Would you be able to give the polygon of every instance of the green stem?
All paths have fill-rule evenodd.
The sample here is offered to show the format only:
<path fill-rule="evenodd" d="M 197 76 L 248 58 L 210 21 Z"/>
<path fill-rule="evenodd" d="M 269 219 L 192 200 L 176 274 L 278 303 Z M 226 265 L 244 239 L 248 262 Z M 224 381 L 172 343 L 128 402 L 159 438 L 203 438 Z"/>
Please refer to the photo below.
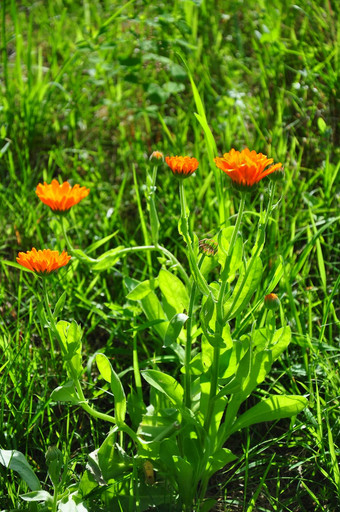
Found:
<path fill-rule="evenodd" d="M 140 373 L 138 357 L 137 342 L 137 331 L 134 331 L 133 338 L 133 368 L 135 381 L 138 397 L 141 403 L 143 403 L 143 399 L 142 386 L 141 377 Z M 135 317 L 134 320 L 135 322 Z"/>
<path fill-rule="evenodd" d="M 269 200 L 264 221 L 258 228 L 256 240 L 251 258 L 248 264 L 241 284 L 230 308 L 229 311 L 231 313 L 240 295 L 257 256 L 261 250 L 263 246 L 265 239 L 265 234 L 270 214 L 272 210 L 273 201 L 276 187 L 276 183 L 271 183 Z M 228 316 L 223 319 L 224 324 L 228 320 Z M 262 236 L 262 241 L 260 240 Z"/>
<path fill-rule="evenodd" d="M 152 177 L 147 173 L 147 182 L 148 188 L 147 199 L 149 212 L 152 240 L 153 244 L 156 246 L 158 245 L 159 231 L 159 222 L 155 202 L 155 193 L 157 174 L 157 170 L 158 168 L 157 165 L 153 167 Z"/>
<path fill-rule="evenodd" d="M 133 168 L 133 176 L 135 188 L 137 204 L 140 220 L 144 241 L 146 246 L 150 245 L 149 233 L 148 232 L 145 221 L 144 216 L 140 195 L 136 172 L 134 165 Z M 153 278 L 153 272 L 152 261 L 151 256 L 149 252 L 147 252 L 147 263 L 150 280 Z"/>
<path fill-rule="evenodd" d="M 53 496 L 52 511 L 50 512 L 57 512 L 57 508 L 58 490 L 58 486 L 53 486 L 54 493 Z"/>
<path fill-rule="evenodd" d="M 190 364 L 191 360 L 192 338 L 191 338 L 193 319 L 193 313 L 197 291 L 197 286 L 195 282 L 194 282 L 191 289 L 189 305 L 188 314 L 188 318 L 186 326 L 187 330 L 186 342 L 185 351 L 185 373 L 184 386 L 185 398 L 184 402 L 186 406 L 190 409 L 191 405 L 191 375 Z M 203 253 L 198 265 L 200 269 L 205 256 Z"/>
<path fill-rule="evenodd" d="M 62 215 L 61 218 L 61 223 L 63 235 L 65 240 L 68 251 L 72 254 L 75 250 L 72 245 L 69 239 L 67 234 L 64 215 Z M 90 260 L 92 259 L 91 257 Z"/>
<path fill-rule="evenodd" d="M 220 340 L 222 339 L 223 329 L 225 324 L 223 319 L 224 315 L 224 298 L 227 282 L 229 276 L 230 266 L 233 251 L 238 231 L 239 231 L 244 210 L 245 202 L 245 194 L 243 193 L 241 197 L 241 201 L 236 221 L 230 242 L 226 258 L 224 267 L 221 274 L 221 284 L 218 298 L 216 306 L 215 342 L 213 357 L 213 361 L 211 367 L 211 379 L 207 413 L 204 424 L 206 431 L 209 432 L 213 415 L 218 385 L 220 351 Z"/>
<path fill-rule="evenodd" d="M 198 266 L 196 258 L 192 247 L 191 240 L 189 232 L 189 227 L 185 194 L 183 179 L 179 179 L 180 206 L 181 204 L 181 228 L 183 233 L 183 237 L 187 245 L 189 254 L 189 262 L 195 279 L 198 286 L 204 295 L 208 295 L 214 300 L 213 294 L 212 293 Z"/>
<path fill-rule="evenodd" d="M 221 274 L 221 285 L 217 305 L 217 320 L 219 324 L 223 326 L 223 316 L 224 297 L 227 284 L 227 280 L 229 276 L 231 259 L 237 235 L 239 231 L 244 210 L 245 202 L 245 193 L 243 193 L 241 197 L 241 201 L 235 225 L 234 227 L 227 254 L 224 267 Z"/>

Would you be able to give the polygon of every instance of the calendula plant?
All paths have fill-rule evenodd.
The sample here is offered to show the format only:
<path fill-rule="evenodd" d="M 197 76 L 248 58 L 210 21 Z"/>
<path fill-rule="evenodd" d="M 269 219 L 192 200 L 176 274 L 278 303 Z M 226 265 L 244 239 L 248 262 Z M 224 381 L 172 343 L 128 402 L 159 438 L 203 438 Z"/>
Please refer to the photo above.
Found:
<path fill-rule="evenodd" d="M 100 412 L 88 402 L 82 388 L 82 376 L 86 369 L 82 361 L 81 328 L 74 322 L 58 320 L 65 300 L 65 293 L 51 310 L 46 276 L 68 263 L 69 255 L 52 251 L 31 251 L 18 257 L 18 263 L 42 277 L 45 303 L 38 310 L 41 323 L 50 330 L 58 341 L 68 374 L 68 380 L 52 392 L 51 400 L 70 402 L 81 407 L 90 415 L 111 424 L 111 429 L 102 446 L 89 456 L 89 463 L 80 483 L 78 501 L 83 497 L 83 506 L 90 501 L 90 492 L 100 489 L 103 502 L 109 507 L 116 502 L 126 510 L 146 510 L 150 504 L 167 506 L 166 510 L 209 511 L 216 501 L 206 498 L 208 482 L 215 473 L 238 458 L 227 442 L 232 434 L 257 423 L 293 417 L 306 407 L 307 399 L 298 395 L 264 394 L 263 399 L 248 408 L 243 406 L 247 399 L 265 379 L 274 363 L 288 346 L 291 339 L 290 327 L 285 324 L 280 301 L 273 291 L 279 279 L 275 273 L 263 297 L 266 312 L 264 325 L 258 325 L 255 307 L 251 307 L 251 299 L 263 276 L 261 253 L 265 245 L 265 234 L 274 206 L 275 181 L 283 176 L 282 163 L 275 164 L 263 154 L 245 149 L 240 152 L 233 149 L 221 158 L 215 158 L 216 166 L 227 174 L 240 200 L 235 223 L 227 227 L 217 225 L 214 238 L 199 241 L 190 228 L 190 211 L 186 202 L 185 181 L 198 169 L 199 163 L 195 158 L 175 156 L 164 159 L 179 183 L 180 207 L 178 228 L 186 248 L 187 265 L 181 263 L 159 242 L 159 223 L 155 199 L 157 171 L 163 163 L 163 154 L 154 151 L 150 161 L 151 169 L 147 174 L 146 199 L 150 222 L 150 235 L 143 247 L 117 247 L 94 259 L 80 249 L 74 249 L 69 239 L 64 214 L 60 217 L 69 253 L 98 271 L 110 268 L 125 254 L 156 250 L 164 257 L 157 275 L 149 264 L 149 279 L 141 282 L 129 275 L 124 278 L 129 308 L 142 310 L 149 326 L 159 339 L 166 352 L 172 351 L 174 356 L 166 371 L 154 362 L 141 372 L 136 337 L 132 336 L 132 357 L 135 385 L 127 398 L 123 384 L 105 354 L 97 352 L 95 360 L 100 377 L 111 386 L 114 413 Z M 252 248 L 249 252 L 241 234 L 247 198 L 265 176 L 270 176 L 268 201 L 265 210 L 261 212 Z M 83 187 L 54 183 L 39 185 L 36 191 L 41 200 L 60 215 L 89 194 Z M 240 336 L 234 327 L 251 310 L 254 319 L 250 330 Z M 91 249 L 100 247 L 101 242 L 97 242 Z"/>

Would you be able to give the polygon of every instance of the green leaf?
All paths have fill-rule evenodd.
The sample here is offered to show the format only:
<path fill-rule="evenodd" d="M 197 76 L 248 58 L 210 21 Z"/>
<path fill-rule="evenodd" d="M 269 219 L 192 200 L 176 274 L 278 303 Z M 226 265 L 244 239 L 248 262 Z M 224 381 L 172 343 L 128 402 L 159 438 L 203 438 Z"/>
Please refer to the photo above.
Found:
<path fill-rule="evenodd" d="M 142 298 L 139 302 L 148 320 L 153 323 L 153 330 L 164 340 L 168 325 L 168 320 L 163 309 L 161 304 L 156 294 L 151 290 L 146 296 Z M 126 277 L 124 280 L 124 282 L 128 290 L 129 294 L 141 283 L 137 280 Z"/>
<path fill-rule="evenodd" d="M 206 498 L 200 507 L 199 512 L 210 512 L 217 502 L 217 500 L 212 498 L 208 498 L 207 500 Z"/>
<path fill-rule="evenodd" d="M 126 297 L 129 300 L 135 301 L 143 299 L 145 297 L 152 291 L 149 280 L 145 280 L 147 281 L 140 282 L 131 292 L 130 291 Z"/>
<path fill-rule="evenodd" d="M 242 263 L 243 251 L 243 242 L 242 237 L 240 233 L 238 233 L 236 238 L 234 247 L 233 249 L 229 266 L 230 270 L 230 273 L 227 279 L 227 282 L 231 283 L 235 278 L 237 272 L 239 268 Z M 225 228 L 219 233 L 218 240 L 219 247 L 218 256 L 218 260 L 222 268 L 223 268 L 225 264 L 226 256 L 229 250 L 230 241 L 234 230 L 234 226 L 230 226 Z"/>
<path fill-rule="evenodd" d="M 70 381 L 65 384 L 54 389 L 51 394 L 51 400 L 54 401 L 59 402 L 57 401 L 64 402 L 70 402 L 75 405 L 80 403 L 79 399 L 77 395 L 73 381 Z"/>
<path fill-rule="evenodd" d="M 111 385 L 111 390 L 114 396 L 115 402 L 115 415 L 117 424 L 124 423 L 125 419 L 126 411 L 126 399 L 124 390 L 120 380 L 117 374 L 113 369 L 109 360 L 104 354 L 98 353 L 96 356 L 96 363 L 101 376 L 105 380 Z"/>
<path fill-rule="evenodd" d="M 116 264 L 119 259 L 120 255 L 120 253 L 124 247 L 125 246 L 119 246 L 101 255 L 101 257 L 96 260 L 98 262 L 91 266 L 93 270 L 99 270 L 101 271 L 106 270 L 112 267 Z"/>
<path fill-rule="evenodd" d="M 142 420 L 138 428 L 137 434 L 141 444 L 138 450 L 139 455 L 145 457 L 159 459 L 160 453 L 160 449 L 164 443 L 170 441 L 169 437 L 173 435 L 179 428 L 179 413 L 177 409 L 173 408 L 169 408 L 156 411 L 154 407 L 151 404 L 147 409 L 147 413 L 143 415 Z M 173 449 L 170 454 L 172 455 L 177 452 Z M 173 446 L 177 446 L 176 442 L 173 442 Z"/>
<path fill-rule="evenodd" d="M 177 339 L 181 332 L 182 328 L 184 324 L 188 318 L 188 316 L 182 313 L 179 313 L 174 316 L 169 323 L 168 328 L 165 335 L 164 342 L 164 346 L 172 349 L 177 355 L 181 364 L 184 364 L 185 355 L 185 351 L 181 345 L 177 343 Z"/>
<path fill-rule="evenodd" d="M 98 240 L 86 248 L 87 253 L 90 253 L 101 246 L 107 242 L 116 235 L 119 231 L 120 230 L 116 230 L 116 231 L 105 237 L 99 240 Z"/>
<path fill-rule="evenodd" d="M 162 268 L 158 276 L 159 284 L 160 288 L 162 292 L 167 301 L 174 309 L 176 313 L 183 313 L 183 311 L 188 310 L 189 304 L 189 296 L 187 290 L 185 286 L 179 278 L 170 272 Z"/>
<path fill-rule="evenodd" d="M 32 274 L 35 274 L 35 272 L 30 270 L 25 267 L 24 267 L 16 262 L 14 262 L 6 260 L 3 260 L 0 262 L 8 266 L 12 266 L 12 267 L 16 268 L 25 272 L 28 272 Z"/>
<path fill-rule="evenodd" d="M 37 315 L 39 319 L 40 323 L 42 327 L 49 327 L 50 324 L 47 318 L 46 313 L 44 308 L 44 304 L 40 302 L 37 306 Z"/>
<path fill-rule="evenodd" d="M 82 331 L 80 326 L 74 320 L 72 323 L 62 320 L 57 323 L 57 329 L 61 339 L 64 349 L 66 353 L 66 361 L 71 361 L 73 368 L 77 371 L 78 375 L 83 373 L 81 353 L 82 347 Z"/>
<path fill-rule="evenodd" d="M 228 448 L 224 448 L 217 450 L 214 454 L 209 457 L 207 466 L 206 470 L 209 476 L 205 478 L 209 478 L 221 469 L 231 462 L 237 459 L 237 456 L 233 454 Z"/>
<path fill-rule="evenodd" d="M 53 313 L 54 318 L 57 319 L 59 314 L 62 310 L 64 306 L 66 299 L 66 290 L 60 297 L 58 300 Z"/>
<path fill-rule="evenodd" d="M 114 429 L 107 437 L 99 449 L 91 453 L 91 456 L 95 459 L 97 458 L 99 466 L 102 476 L 106 482 L 116 478 L 130 470 L 133 466 L 133 458 L 127 455 L 123 449 L 116 442 L 117 433 Z"/>
<path fill-rule="evenodd" d="M 144 312 L 149 321 L 158 321 L 154 324 L 153 329 L 158 333 L 162 340 L 164 339 L 169 323 L 161 304 L 159 300 L 154 292 L 150 292 L 146 297 L 141 300 L 141 305 Z M 159 323 L 162 319 L 164 323 Z"/>
<path fill-rule="evenodd" d="M 268 285 L 267 286 L 266 291 L 266 295 L 273 292 L 273 291 L 279 282 L 283 275 L 283 260 L 282 256 L 279 256 L 279 262 L 275 270 L 275 272 Z"/>
<path fill-rule="evenodd" d="M 187 320 L 189 318 L 186 314 L 182 313 L 179 313 L 174 316 L 171 320 L 168 326 L 168 328 L 166 332 L 164 340 L 164 344 L 166 347 L 170 346 L 174 343 L 175 343 L 181 331 L 184 324 Z"/>
<path fill-rule="evenodd" d="M 39 481 L 33 470 L 23 454 L 16 450 L 6 450 L 0 449 L 0 463 L 5 467 L 14 471 L 16 471 L 25 482 L 32 491 L 37 491 L 41 489 L 41 486 Z"/>
<path fill-rule="evenodd" d="M 141 372 L 143 377 L 149 384 L 159 391 L 163 393 L 175 404 L 180 407 L 182 405 L 184 392 L 182 387 L 174 378 L 169 375 L 164 373 L 157 370 L 146 370 Z"/>
<path fill-rule="evenodd" d="M 244 337 L 239 340 L 233 341 L 231 348 L 220 354 L 220 373 L 219 377 L 222 382 L 226 379 L 228 379 L 232 376 L 235 375 L 238 369 L 240 361 L 241 361 L 245 354 L 249 349 L 250 342 L 248 337 Z"/>
<path fill-rule="evenodd" d="M 225 314 L 228 321 L 240 314 L 249 303 L 252 296 L 261 280 L 263 268 L 261 259 L 257 256 L 254 260 L 250 260 L 245 269 L 243 264 L 243 271 L 241 272 L 232 294 L 225 304 Z"/>
<path fill-rule="evenodd" d="M 297 395 L 273 395 L 262 401 L 247 411 L 239 417 L 232 427 L 230 433 L 231 434 L 242 429 L 258 423 L 272 421 L 291 417 L 296 415 L 300 412 L 307 406 L 308 402 L 305 397 Z"/>
<path fill-rule="evenodd" d="M 194 469 L 191 463 L 179 456 L 173 455 L 172 459 L 173 459 L 176 478 L 178 485 L 179 489 L 179 493 L 184 503 L 188 506 L 192 505 L 193 497 L 196 491 L 193 485 L 193 477 Z"/>
<path fill-rule="evenodd" d="M 320 133 L 323 134 L 324 134 L 327 128 L 327 127 L 326 123 L 322 117 L 320 117 L 317 119 L 317 123 Z"/>
<path fill-rule="evenodd" d="M 38 491 L 34 491 L 20 495 L 20 498 L 24 500 L 25 501 L 29 501 L 36 502 L 34 501 L 41 502 L 50 502 L 51 505 L 53 501 L 53 497 L 47 491 L 41 490 L 36 490 Z"/>

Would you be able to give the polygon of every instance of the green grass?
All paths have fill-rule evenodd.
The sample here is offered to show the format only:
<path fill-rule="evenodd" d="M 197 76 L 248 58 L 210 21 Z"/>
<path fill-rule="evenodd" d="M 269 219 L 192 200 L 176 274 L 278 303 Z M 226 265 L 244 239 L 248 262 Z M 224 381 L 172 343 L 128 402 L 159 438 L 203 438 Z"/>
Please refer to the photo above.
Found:
<path fill-rule="evenodd" d="M 144 188 L 147 158 L 155 148 L 167 154 L 196 156 L 200 163 L 199 171 L 186 184 L 191 226 L 199 238 L 215 234 L 220 226 L 216 198 L 222 192 L 213 175 L 207 144 L 194 113 L 198 111 L 187 72 L 179 55 L 184 56 L 200 95 L 219 153 L 248 146 L 284 163 L 286 179 L 278 188 L 283 197 L 270 224 L 263 258 L 264 280 L 252 300 L 254 306 L 261 301 L 275 269 L 282 261 L 282 274 L 275 291 L 280 297 L 286 318 L 293 331 L 293 343 L 277 363 L 263 390 L 308 395 L 310 406 L 293 421 L 259 425 L 232 437 L 233 449 L 241 458 L 211 481 L 210 495 L 220 498 L 217 510 L 264 511 L 335 511 L 340 505 L 340 482 L 338 464 L 340 453 L 339 392 L 339 312 L 336 301 L 339 290 L 339 105 L 337 97 L 339 70 L 339 8 L 335 2 L 281 1 L 266 2 L 178 1 L 168 3 L 97 1 L 16 2 L 7 0 L 1 7 L 0 202 L 0 260 L 15 260 L 18 251 L 47 247 L 65 248 L 60 229 L 50 212 L 34 195 L 37 183 L 57 177 L 91 188 L 89 197 L 69 212 L 69 234 L 75 246 L 85 249 L 94 242 L 115 232 L 115 236 L 91 254 L 97 255 L 118 245 L 128 246 L 145 244 L 138 206 L 139 196 L 146 216 Z M 36 279 L 11 267 L 0 265 L 0 367 L 1 371 L 0 448 L 23 451 L 48 489 L 44 456 L 48 446 L 56 443 L 68 458 L 68 482 L 78 482 L 89 454 L 103 442 L 108 429 L 75 407 L 51 404 L 49 395 L 65 375 L 57 346 L 37 320 L 36 307 L 42 299 Z M 122 258 L 114 268 L 98 274 L 77 261 L 52 278 L 50 298 L 54 303 L 64 290 L 68 294 L 62 318 L 79 322 L 85 331 L 84 356 L 86 360 L 99 349 L 105 352 L 119 373 L 129 369 L 122 379 L 127 390 L 133 383 L 131 326 L 145 324 L 144 316 L 134 316 L 125 298 L 124 276 L 147 280 L 150 262 L 144 252 Z M 170 171 L 159 169 L 156 200 L 161 225 L 160 240 L 186 266 L 185 251 L 177 230 L 179 200 Z M 0 509 L 28 509 L 18 496 L 27 490 L 17 475 L 0 466 Z M 136 333 L 140 363 L 146 367 L 155 355 L 171 366 L 156 336 L 147 328 Z M 245 233 L 251 241 L 266 193 L 263 186 L 246 208 Z M 103 410 L 109 401 L 90 364 L 84 381 L 87 395 L 97 400 Z M 224 188 L 227 222 L 234 223 L 238 201 Z M 235 334 L 248 332 L 255 317 L 252 312 L 235 325 Z M 156 276 L 161 266 L 156 252 L 149 257 Z M 263 312 L 256 312 L 260 324 Z"/>

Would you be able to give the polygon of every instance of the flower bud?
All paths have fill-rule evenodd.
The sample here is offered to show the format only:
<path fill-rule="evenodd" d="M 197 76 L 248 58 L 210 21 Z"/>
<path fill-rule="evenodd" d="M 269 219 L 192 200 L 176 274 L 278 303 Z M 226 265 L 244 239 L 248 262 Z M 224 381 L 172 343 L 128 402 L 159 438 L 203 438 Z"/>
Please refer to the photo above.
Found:
<path fill-rule="evenodd" d="M 264 303 L 266 308 L 270 310 L 278 310 L 280 306 L 280 301 L 277 295 L 273 293 L 269 293 L 271 294 L 266 295 L 264 299 Z"/>
<path fill-rule="evenodd" d="M 155 150 L 150 156 L 149 160 L 155 165 L 159 166 L 163 164 L 164 162 L 164 156 L 162 152 Z"/>
<path fill-rule="evenodd" d="M 52 482 L 55 487 L 59 484 L 61 474 L 61 470 L 63 465 L 62 452 L 58 448 L 54 446 L 50 446 L 47 451 L 45 455 L 45 459 L 48 467 L 48 472 Z"/>
<path fill-rule="evenodd" d="M 273 182 L 281 182 L 284 180 L 285 176 L 284 168 L 282 166 L 282 168 L 277 170 L 268 176 L 269 179 Z"/>
<path fill-rule="evenodd" d="M 211 257 L 216 255 L 218 251 L 218 244 L 215 240 L 206 238 L 199 241 L 199 246 L 200 252 L 204 253 L 207 256 Z"/>

